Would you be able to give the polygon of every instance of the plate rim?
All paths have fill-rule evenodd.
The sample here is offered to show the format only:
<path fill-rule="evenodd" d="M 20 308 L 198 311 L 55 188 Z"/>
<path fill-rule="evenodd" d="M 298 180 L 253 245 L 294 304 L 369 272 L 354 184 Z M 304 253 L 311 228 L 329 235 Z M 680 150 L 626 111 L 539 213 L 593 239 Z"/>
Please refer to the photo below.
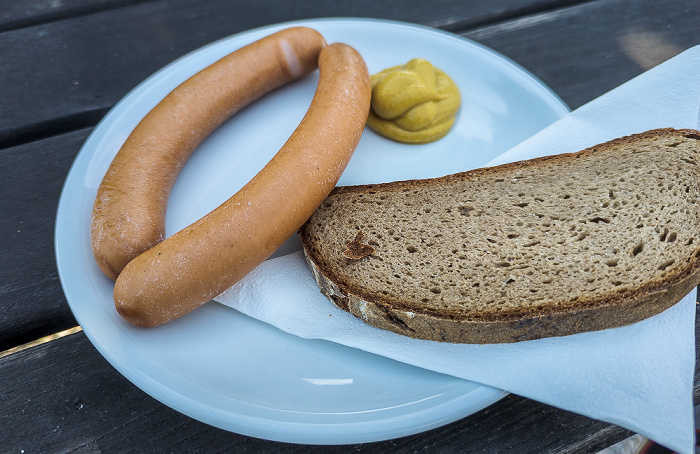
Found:
<path fill-rule="evenodd" d="M 60 247 L 60 228 L 59 222 L 67 204 L 67 184 L 76 171 L 77 163 L 83 153 L 87 153 L 92 140 L 100 133 L 124 103 L 142 88 L 147 82 L 196 55 L 242 37 L 294 26 L 313 26 L 313 24 L 338 22 L 355 24 L 370 23 L 415 30 L 472 45 L 518 71 L 537 88 L 550 96 L 547 100 L 554 113 L 560 117 L 568 113 L 569 109 L 556 93 L 535 76 L 518 64 L 497 52 L 481 44 L 459 35 L 423 25 L 400 21 L 369 18 L 336 17 L 338 18 L 320 18 L 296 20 L 266 25 L 242 31 L 214 41 L 187 53 L 167 64 L 144 79 L 120 99 L 98 123 L 88 136 L 76 155 L 62 186 L 57 209 L 54 232 L 54 249 L 60 282 L 70 308 L 76 319 L 80 323 L 80 316 L 76 312 L 71 301 L 62 265 L 63 253 Z M 248 436 L 276 441 L 312 444 L 345 444 L 386 440 L 421 432 L 445 425 L 472 414 L 478 410 L 456 417 L 439 419 L 430 424 L 422 424 L 419 430 L 408 428 L 404 430 L 394 430 L 389 434 L 370 436 L 359 435 L 347 437 L 337 442 L 319 437 L 290 439 L 284 436 L 280 437 L 265 431 L 246 430 L 242 431 L 196 416 L 167 397 L 174 394 L 181 396 L 181 394 L 164 386 L 146 374 L 128 367 L 124 362 L 117 358 L 93 331 L 89 328 L 83 330 L 92 344 L 108 362 L 133 384 L 150 396 L 181 413 L 216 427 Z M 491 388 L 493 391 L 488 403 L 479 408 L 482 409 L 505 397 L 509 393 Z M 301 423 L 303 427 L 319 428 L 318 424 Z M 156 392 L 152 389 L 154 385 L 161 387 Z M 140 379 L 140 384 L 135 383 L 136 379 Z M 191 402 L 191 397 L 184 397 Z"/>

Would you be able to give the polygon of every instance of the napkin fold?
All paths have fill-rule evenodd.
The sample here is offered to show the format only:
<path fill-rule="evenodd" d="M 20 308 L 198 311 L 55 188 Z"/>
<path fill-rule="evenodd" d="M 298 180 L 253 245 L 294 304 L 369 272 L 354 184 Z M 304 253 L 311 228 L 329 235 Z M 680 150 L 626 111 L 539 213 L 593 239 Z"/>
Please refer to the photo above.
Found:
<path fill-rule="evenodd" d="M 238 283 L 214 300 L 301 338 L 323 339 L 367 351 L 417 366 L 495 387 L 548 404 L 633 430 L 677 452 L 694 453 L 693 381 L 695 357 L 695 290 L 663 313 L 632 325 L 595 332 L 509 344 L 476 345 L 452 344 L 412 339 L 372 327 L 336 307 L 321 295 L 300 251 L 266 261 Z M 488 165 L 578 150 L 621 136 L 662 127 L 697 128 L 700 103 L 700 45 L 648 71 L 585 105 L 493 160 Z"/>

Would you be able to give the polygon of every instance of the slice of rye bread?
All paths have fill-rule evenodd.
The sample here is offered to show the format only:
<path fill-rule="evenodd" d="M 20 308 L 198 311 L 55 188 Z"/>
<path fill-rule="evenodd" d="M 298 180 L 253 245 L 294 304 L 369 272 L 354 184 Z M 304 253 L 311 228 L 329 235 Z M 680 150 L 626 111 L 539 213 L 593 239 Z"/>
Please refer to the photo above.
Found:
<path fill-rule="evenodd" d="M 605 329 L 634 323 L 671 307 L 700 283 L 700 132 L 693 130 L 661 129 L 624 137 L 575 153 L 550 156 L 436 178 L 336 188 L 299 231 L 308 263 L 322 292 L 338 306 L 374 326 L 411 337 L 456 343 L 505 343 Z"/>

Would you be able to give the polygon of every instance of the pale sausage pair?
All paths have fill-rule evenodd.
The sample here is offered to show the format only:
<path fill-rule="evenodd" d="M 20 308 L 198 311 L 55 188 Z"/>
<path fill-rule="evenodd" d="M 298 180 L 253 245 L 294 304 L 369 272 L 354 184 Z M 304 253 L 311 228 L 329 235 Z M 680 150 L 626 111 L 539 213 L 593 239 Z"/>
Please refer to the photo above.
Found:
<path fill-rule="evenodd" d="M 200 306 L 233 285 L 268 257 L 307 220 L 336 184 L 358 144 L 369 112 L 371 88 L 367 68 L 358 52 L 345 44 L 326 45 L 324 38 L 314 30 L 300 27 L 283 30 L 235 51 L 187 80 L 162 100 L 135 128 L 111 164 L 98 190 L 92 216 L 91 241 L 96 262 L 107 276 L 115 280 L 114 297 L 117 310 L 127 321 L 138 326 L 156 326 L 181 316 Z M 320 69 L 318 86 L 310 107 L 297 129 L 270 162 L 236 194 L 210 213 L 186 228 L 165 239 L 165 213 L 170 192 L 182 167 L 200 142 L 227 119 L 253 101 L 276 88 L 314 71 Z"/>

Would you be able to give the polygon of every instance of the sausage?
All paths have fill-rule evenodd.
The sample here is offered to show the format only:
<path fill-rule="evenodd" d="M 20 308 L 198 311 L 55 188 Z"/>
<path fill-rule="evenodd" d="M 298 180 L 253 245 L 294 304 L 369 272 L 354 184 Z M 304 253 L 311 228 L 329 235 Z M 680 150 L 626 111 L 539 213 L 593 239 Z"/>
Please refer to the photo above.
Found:
<path fill-rule="evenodd" d="M 174 183 L 184 164 L 203 139 L 230 117 L 253 101 L 280 86 L 310 73 L 317 68 L 319 54 L 326 44 L 324 39 L 317 31 L 302 27 L 295 27 L 278 32 L 233 52 L 191 77 L 176 88 L 149 112 L 135 128 L 116 155 L 99 187 L 93 208 L 91 223 L 91 241 L 94 258 L 104 274 L 114 280 L 128 262 L 164 239 L 166 207 Z"/>
<path fill-rule="evenodd" d="M 357 51 L 345 44 L 335 43 L 324 48 L 319 57 L 319 81 L 311 105 L 300 124 L 285 144 L 260 172 L 234 195 L 207 215 L 132 260 L 118 276 L 114 289 L 114 298 L 117 311 L 132 324 L 145 327 L 160 325 L 192 311 L 233 285 L 260 264 L 305 222 L 335 186 L 358 144 L 369 112 L 371 91 L 369 74 L 364 61 Z"/>

